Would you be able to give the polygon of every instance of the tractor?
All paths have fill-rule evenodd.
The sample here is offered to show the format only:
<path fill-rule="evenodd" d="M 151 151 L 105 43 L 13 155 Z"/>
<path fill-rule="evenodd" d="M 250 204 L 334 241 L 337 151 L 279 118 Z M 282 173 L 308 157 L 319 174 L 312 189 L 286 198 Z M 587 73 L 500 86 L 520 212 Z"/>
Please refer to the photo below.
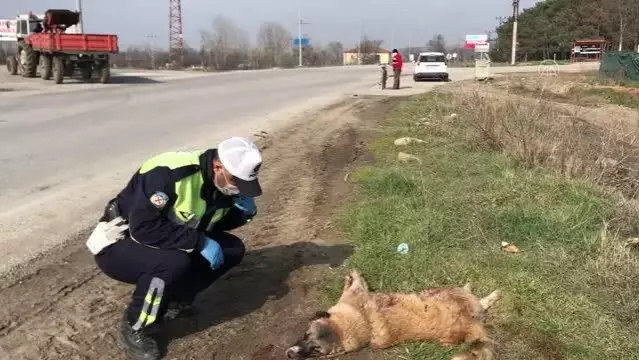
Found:
<path fill-rule="evenodd" d="M 117 35 L 93 34 L 78 34 L 76 26 L 80 18 L 80 13 L 68 10 L 58 10 L 54 9 L 46 11 L 44 15 L 38 16 L 31 13 L 24 15 L 18 15 L 15 20 L 0 20 L 0 28 L 4 24 L 9 31 L 0 32 L 0 41 L 8 41 L 17 43 L 15 55 L 9 57 L 7 61 L 7 69 L 11 75 L 20 74 L 25 77 L 30 78 L 36 77 L 39 69 L 41 78 L 45 80 L 54 79 L 57 84 L 62 84 L 64 77 L 73 77 L 76 70 L 80 73 L 83 80 L 90 80 L 94 73 L 99 74 L 100 83 L 108 83 L 110 78 L 110 69 L 109 56 L 118 52 L 118 40 Z M 12 23 L 15 30 L 12 33 Z"/>

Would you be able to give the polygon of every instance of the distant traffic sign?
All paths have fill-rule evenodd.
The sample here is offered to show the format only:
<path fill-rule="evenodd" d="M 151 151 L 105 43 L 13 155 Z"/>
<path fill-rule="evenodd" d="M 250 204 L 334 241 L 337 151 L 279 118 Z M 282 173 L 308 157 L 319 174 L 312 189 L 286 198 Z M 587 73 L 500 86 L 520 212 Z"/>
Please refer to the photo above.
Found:
<path fill-rule="evenodd" d="M 476 44 L 474 48 L 475 52 L 478 53 L 488 53 L 490 48 L 489 43 L 485 43 L 487 44 Z"/>
<path fill-rule="evenodd" d="M 296 37 L 294 38 L 293 39 L 293 46 L 300 46 L 300 42 L 301 44 L 301 46 L 305 47 L 310 46 L 310 39 L 306 37 Z"/>

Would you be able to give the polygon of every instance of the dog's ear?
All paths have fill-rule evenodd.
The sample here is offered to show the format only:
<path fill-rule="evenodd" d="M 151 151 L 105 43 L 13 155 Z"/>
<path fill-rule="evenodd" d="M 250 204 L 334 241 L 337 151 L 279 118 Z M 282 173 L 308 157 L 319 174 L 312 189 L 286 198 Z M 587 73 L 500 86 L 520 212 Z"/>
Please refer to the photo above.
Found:
<path fill-rule="evenodd" d="M 313 321 L 321 319 L 325 319 L 330 318 L 330 313 L 329 313 L 325 311 L 317 311 L 311 319 L 310 321 Z"/>

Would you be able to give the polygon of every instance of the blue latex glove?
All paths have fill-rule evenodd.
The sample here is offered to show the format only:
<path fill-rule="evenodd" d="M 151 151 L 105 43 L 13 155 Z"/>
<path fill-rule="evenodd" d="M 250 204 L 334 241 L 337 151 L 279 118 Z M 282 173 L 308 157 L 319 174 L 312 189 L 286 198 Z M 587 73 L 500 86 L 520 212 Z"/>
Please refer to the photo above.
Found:
<path fill-rule="evenodd" d="M 211 268 L 215 270 L 222 266 L 224 262 L 224 257 L 222 249 L 220 245 L 214 240 L 206 236 L 204 240 L 204 245 L 200 251 L 201 255 L 211 264 Z"/>
<path fill-rule="evenodd" d="M 243 212 L 246 217 L 251 218 L 255 216 L 257 211 L 256 205 L 254 199 L 255 198 L 239 195 L 234 197 L 234 206 Z"/>

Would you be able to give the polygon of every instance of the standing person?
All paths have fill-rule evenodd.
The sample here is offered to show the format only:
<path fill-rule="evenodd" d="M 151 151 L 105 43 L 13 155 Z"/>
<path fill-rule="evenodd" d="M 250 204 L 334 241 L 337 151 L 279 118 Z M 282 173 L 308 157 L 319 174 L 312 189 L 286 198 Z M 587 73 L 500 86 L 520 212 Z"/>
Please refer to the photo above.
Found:
<path fill-rule="evenodd" d="M 257 210 L 253 198 L 263 193 L 257 177 L 262 161 L 261 153 L 255 144 L 246 138 L 233 137 L 220 142 L 216 148 L 203 151 L 162 153 L 146 161 L 132 177 L 124 189 L 108 203 L 105 212 L 98 225 L 87 241 L 87 245 L 100 269 L 108 276 L 119 281 L 136 285 L 121 325 L 121 339 L 128 355 L 133 359 L 156 360 L 161 356 L 157 343 L 149 334 L 149 330 L 158 330 L 165 316 L 169 318 L 176 316 L 178 312 L 189 309 L 196 295 L 207 288 L 222 275 L 241 262 L 246 248 L 240 239 L 225 232 L 248 223 L 256 214 Z"/>
<path fill-rule="evenodd" d="M 392 65 L 394 77 L 394 82 L 393 89 L 399 89 L 400 87 L 400 78 L 403 65 L 403 60 L 402 56 L 398 51 L 397 49 L 393 49 L 392 52 Z"/>

